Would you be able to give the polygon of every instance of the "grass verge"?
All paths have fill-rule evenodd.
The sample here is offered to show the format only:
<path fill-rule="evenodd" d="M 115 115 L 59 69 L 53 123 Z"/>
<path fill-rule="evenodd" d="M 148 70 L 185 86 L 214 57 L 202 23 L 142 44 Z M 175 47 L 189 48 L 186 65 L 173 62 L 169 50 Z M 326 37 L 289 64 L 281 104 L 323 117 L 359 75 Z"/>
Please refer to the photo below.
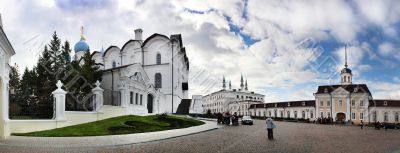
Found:
<path fill-rule="evenodd" d="M 158 115 L 144 116 L 129 115 L 127 116 L 123 116 L 111 118 L 93 122 L 76 125 L 60 128 L 49 130 L 41 131 L 26 133 L 13 133 L 13 135 L 22 136 L 54 137 L 66 137 L 89 136 L 116 135 L 120 134 L 124 134 L 141 133 L 159 131 L 175 129 L 185 128 L 204 124 L 204 122 L 196 120 L 190 118 L 167 115 L 169 116 Z"/>

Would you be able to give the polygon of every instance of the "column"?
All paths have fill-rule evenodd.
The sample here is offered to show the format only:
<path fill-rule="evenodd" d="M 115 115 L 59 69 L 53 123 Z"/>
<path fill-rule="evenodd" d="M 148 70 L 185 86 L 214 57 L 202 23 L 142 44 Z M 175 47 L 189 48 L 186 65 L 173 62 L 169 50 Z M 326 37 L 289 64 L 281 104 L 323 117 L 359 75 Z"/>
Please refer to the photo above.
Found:
<path fill-rule="evenodd" d="M 53 96 L 55 101 L 54 106 L 55 104 L 55 112 L 53 118 L 53 119 L 58 120 L 65 120 L 65 102 L 66 96 L 65 96 L 67 92 L 60 88 L 63 86 L 63 85 L 59 79 L 56 85 L 57 85 L 57 89 L 54 91 L 52 93 Z"/>
<path fill-rule="evenodd" d="M 124 81 L 121 81 L 121 82 L 118 87 L 118 89 L 120 93 L 120 98 L 121 102 L 120 100 L 121 107 L 126 107 L 128 106 L 128 102 L 127 99 L 129 99 L 125 96 L 127 95 L 126 93 L 127 91 L 126 86 Z"/>
<path fill-rule="evenodd" d="M 100 86 L 100 82 L 98 81 L 97 80 L 95 84 L 96 86 L 96 87 L 92 89 L 92 93 L 93 93 L 95 97 L 94 98 L 94 103 L 93 101 L 94 107 L 94 111 L 99 111 L 100 109 L 103 105 L 103 91 L 104 91 Z"/>

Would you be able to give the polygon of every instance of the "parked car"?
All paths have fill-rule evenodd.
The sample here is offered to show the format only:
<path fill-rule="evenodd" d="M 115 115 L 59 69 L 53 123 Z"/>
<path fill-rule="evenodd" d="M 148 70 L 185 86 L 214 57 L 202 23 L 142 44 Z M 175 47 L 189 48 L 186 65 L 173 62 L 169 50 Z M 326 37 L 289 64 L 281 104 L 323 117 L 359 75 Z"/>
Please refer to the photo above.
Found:
<path fill-rule="evenodd" d="M 400 129 L 400 126 L 395 124 L 385 123 L 384 122 L 383 127 L 386 129 Z"/>
<path fill-rule="evenodd" d="M 243 116 L 241 120 L 242 124 L 246 124 L 253 125 L 253 121 L 251 117 L 249 116 Z"/>

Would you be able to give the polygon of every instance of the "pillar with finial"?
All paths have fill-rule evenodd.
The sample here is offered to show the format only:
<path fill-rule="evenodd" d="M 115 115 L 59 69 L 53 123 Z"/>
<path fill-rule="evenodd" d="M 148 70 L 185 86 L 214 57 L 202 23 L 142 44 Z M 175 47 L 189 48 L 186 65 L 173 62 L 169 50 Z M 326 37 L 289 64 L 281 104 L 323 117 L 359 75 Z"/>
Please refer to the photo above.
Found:
<path fill-rule="evenodd" d="M 92 89 L 92 93 L 94 94 L 94 99 L 93 97 L 94 103 L 93 101 L 94 106 L 93 107 L 96 112 L 100 111 L 100 110 L 103 105 L 103 92 L 104 90 L 99 86 L 101 85 L 99 81 L 97 80 L 95 84 L 96 86 L 96 87 Z"/>
<path fill-rule="evenodd" d="M 52 94 L 54 98 L 54 109 L 53 119 L 60 121 L 61 120 L 65 120 L 65 104 L 66 94 L 67 92 L 62 89 L 63 84 L 59 79 L 56 85 L 57 87 L 57 89 L 56 90 L 52 92 Z"/>

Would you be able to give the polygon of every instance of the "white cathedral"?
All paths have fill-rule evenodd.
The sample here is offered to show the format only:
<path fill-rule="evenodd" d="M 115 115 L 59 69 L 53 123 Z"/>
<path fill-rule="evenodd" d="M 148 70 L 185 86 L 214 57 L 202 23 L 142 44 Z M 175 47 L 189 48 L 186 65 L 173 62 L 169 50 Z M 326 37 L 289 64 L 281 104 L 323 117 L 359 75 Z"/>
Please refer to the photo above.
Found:
<path fill-rule="evenodd" d="M 104 90 L 104 105 L 114 105 L 127 107 L 131 114 L 143 114 L 176 113 L 181 102 L 190 101 L 188 98 L 188 82 L 189 62 L 180 34 L 172 35 L 169 37 L 156 33 L 143 40 L 142 35 L 142 29 L 135 29 L 135 38 L 126 42 L 121 48 L 117 46 L 111 46 L 104 50 L 91 52 L 92 58 L 100 65 L 103 73 L 101 83 Z M 76 43 L 74 47 L 75 55 L 74 60 L 80 60 L 85 53 L 90 51 L 89 45 L 86 42 L 82 29 L 80 41 Z"/>

